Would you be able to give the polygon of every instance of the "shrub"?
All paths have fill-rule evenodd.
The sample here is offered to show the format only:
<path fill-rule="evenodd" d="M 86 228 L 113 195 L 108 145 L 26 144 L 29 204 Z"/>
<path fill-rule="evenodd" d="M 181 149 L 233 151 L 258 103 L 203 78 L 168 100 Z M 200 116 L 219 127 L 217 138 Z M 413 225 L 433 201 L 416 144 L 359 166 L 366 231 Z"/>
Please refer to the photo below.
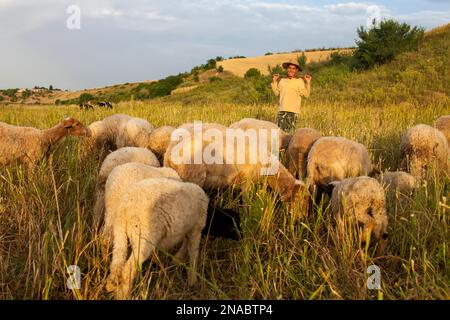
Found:
<path fill-rule="evenodd" d="M 252 68 L 248 69 L 244 76 L 244 78 L 248 78 L 259 77 L 261 76 L 261 72 L 257 69 L 255 68 Z"/>
<path fill-rule="evenodd" d="M 88 102 L 94 99 L 94 96 L 91 94 L 87 93 L 83 93 L 83 95 L 82 93 L 78 99 L 78 103 L 80 104 L 83 104 Z"/>
<path fill-rule="evenodd" d="M 209 77 L 208 79 L 210 83 L 216 82 L 217 81 L 221 81 L 222 79 L 218 77 L 214 76 L 213 77 Z"/>
<path fill-rule="evenodd" d="M 301 70 L 304 70 L 306 67 L 307 62 L 307 58 L 304 52 L 303 51 L 301 56 L 298 56 L 297 60 L 299 67 L 300 65 Z"/>
<path fill-rule="evenodd" d="M 273 55 L 273 53 L 272 52 L 269 52 L 265 53 L 265 56 Z"/>
<path fill-rule="evenodd" d="M 367 68 L 386 63 L 393 60 L 399 53 L 417 49 L 424 35 L 424 29 L 416 26 L 412 27 L 405 23 L 400 23 L 394 20 L 385 20 L 380 22 L 379 26 L 375 25 L 375 19 L 371 28 L 367 30 L 362 26 L 358 28 L 357 32 L 360 39 L 356 41 L 358 47 L 354 55 L 358 63 L 361 68 Z"/>
<path fill-rule="evenodd" d="M 219 71 L 217 72 L 223 73 L 224 71 L 224 70 L 223 66 L 219 66 L 217 70 Z"/>

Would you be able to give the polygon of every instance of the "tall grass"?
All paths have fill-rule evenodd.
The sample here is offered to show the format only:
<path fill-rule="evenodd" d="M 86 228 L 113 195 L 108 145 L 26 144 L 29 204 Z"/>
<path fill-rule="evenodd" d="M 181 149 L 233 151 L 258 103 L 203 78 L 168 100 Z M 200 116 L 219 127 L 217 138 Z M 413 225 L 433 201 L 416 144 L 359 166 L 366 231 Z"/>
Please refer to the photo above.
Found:
<path fill-rule="evenodd" d="M 192 289 L 187 286 L 185 266 L 175 266 L 167 253 L 160 253 L 158 258 L 144 264 L 141 276 L 135 283 L 133 297 L 143 299 L 375 299 L 450 299 L 449 231 L 449 173 L 438 176 L 431 175 L 415 194 L 399 202 L 392 198 L 388 199 L 390 239 L 386 254 L 375 258 L 369 247 L 366 260 L 359 259 L 356 226 L 346 225 L 345 237 L 340 236 L 334 218 L 327 207 L 319 209 L 303 221 L 293 218 L 264 183 L 254 186 L 248 198 L 250 210 L 242 210 L 233 192 L 226 192 L 216 199 L 222 206 L 241 209 L 244 238 L 239 242 L 221 239 L 202 239 L 199 269 L 200 287 Z M 32 172 L 19 165 L 0 169 L 0 299 L 112 299 L 103 289 L 111 255 L 102 252 L 99 236 L 90 229 L 94 198 L 94 187 L 99 164 L 92 156 L 82 157 L 82 144 L 80 139 L 70 137 L 56 147 L 51 157 L 43 162 Z M 417 123 L 431 124 L 440 115 L 450 113 L 450 107 L 441 104 L 431 107 L 412 107 L 408 105 L 386 105 L 381 108 L 349 107 L 344 104 L 307 103 L 302 110 L 298 127 L 314 127 L 327 135 L 339 135 L 359 141 L 367 146 L 374 160 L 385 170 L 396 169 L 400 136 L 410 126 Z M 77 107 L 39 106 L 0 106 L 0 121 L 43 128 L 52 126 L 69 114 L 87 124 L 119 112 L 148 119 L 154 126 L 176 125 L 195 120 L 227 124 L 245 117 L 256 117 L 275 121 L 276 109 L 273 105 L 245 105 L 216 103 L 184 105 L 158 101 L 154 102 L 128 102 L 117 105 L 115 110 L 80 111 Z M 368 290 L 366 268 L 374 263 L 381 268 L 381 291 Z M 66 287 L 68 265 L 78 265 L 81 270 L 81 289 L 72 291 Z"/>

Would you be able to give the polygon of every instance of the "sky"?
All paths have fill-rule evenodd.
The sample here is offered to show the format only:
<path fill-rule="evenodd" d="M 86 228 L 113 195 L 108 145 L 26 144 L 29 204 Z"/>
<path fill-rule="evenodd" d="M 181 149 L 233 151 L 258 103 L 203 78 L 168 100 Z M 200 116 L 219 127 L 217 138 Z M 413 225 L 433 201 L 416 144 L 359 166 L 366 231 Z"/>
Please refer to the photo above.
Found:
<path fill-rule="evenodd" d="M 301 49 L 324 47 L 346 47 L 354 45 L 358 26 L 366 26 L 373 16 L 379 19 L 392 18 L 428 29 L 450 22 L 450 0 L 380 0 L 368 2 L 352 2 L 324 0 L 315 1 L 263 0 L 134 0 L 0 0 L 0 88 L 17 88 L 52 85 L 59 88 L 72 90 L 97 87 L 120 83 L 159 79 L 188 70 L 217 56 L 227 57 L 239 55 L 250 56 L 262 55 L 267 52 L 284 52 Z"/>

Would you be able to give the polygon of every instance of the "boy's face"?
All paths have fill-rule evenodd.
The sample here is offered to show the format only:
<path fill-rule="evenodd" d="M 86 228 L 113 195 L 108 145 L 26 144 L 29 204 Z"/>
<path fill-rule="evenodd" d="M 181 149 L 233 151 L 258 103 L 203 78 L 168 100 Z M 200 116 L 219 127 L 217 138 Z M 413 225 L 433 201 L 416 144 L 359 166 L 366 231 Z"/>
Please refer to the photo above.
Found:
<path fill-rule="evenodd" d="M 288 77 L 294 77 L 297 73 L 298 71 L 297 67 L 293 65 L 289 65 L 287 69 L 287 73 Z"/>

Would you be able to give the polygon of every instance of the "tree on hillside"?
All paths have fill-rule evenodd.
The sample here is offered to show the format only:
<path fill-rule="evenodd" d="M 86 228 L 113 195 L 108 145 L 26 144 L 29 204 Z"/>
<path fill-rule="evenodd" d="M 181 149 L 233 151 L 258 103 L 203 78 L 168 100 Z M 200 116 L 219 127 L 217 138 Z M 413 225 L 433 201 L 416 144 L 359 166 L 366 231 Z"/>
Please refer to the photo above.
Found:
<path fill-rule="evenodd" d="M 382 20 L 378 26 L 374 20 L 371 28 L 367 30 L 362 26 L 358 28 L 357 32 L 359 37 L 356 41 L 357 49 L 354 55 L 360 67 L 365 68 L 369 68 L 375 65 L 383 64 L 393 60 L 398 53 L 417 49 L 424 35 L 424 29 L 416 26 L 412 27 L 405 23 L 400 23 L 394 20 Z"/>
<path fill-rule="evenodd" d="M 261 76 L 261 72 L 256 68 L 251 68 L 249 69 L 248 69 L 244 76 L 244 78 L 250 78 L 257 77 Z"/>
<path fill-rule="evenodd" d="M 304 51 L 303 53 L 302 51 L 302 55 L 297 57 L 298 64 L 303 71 L 306 67 L 307 62 L 307 58 Z"/>

